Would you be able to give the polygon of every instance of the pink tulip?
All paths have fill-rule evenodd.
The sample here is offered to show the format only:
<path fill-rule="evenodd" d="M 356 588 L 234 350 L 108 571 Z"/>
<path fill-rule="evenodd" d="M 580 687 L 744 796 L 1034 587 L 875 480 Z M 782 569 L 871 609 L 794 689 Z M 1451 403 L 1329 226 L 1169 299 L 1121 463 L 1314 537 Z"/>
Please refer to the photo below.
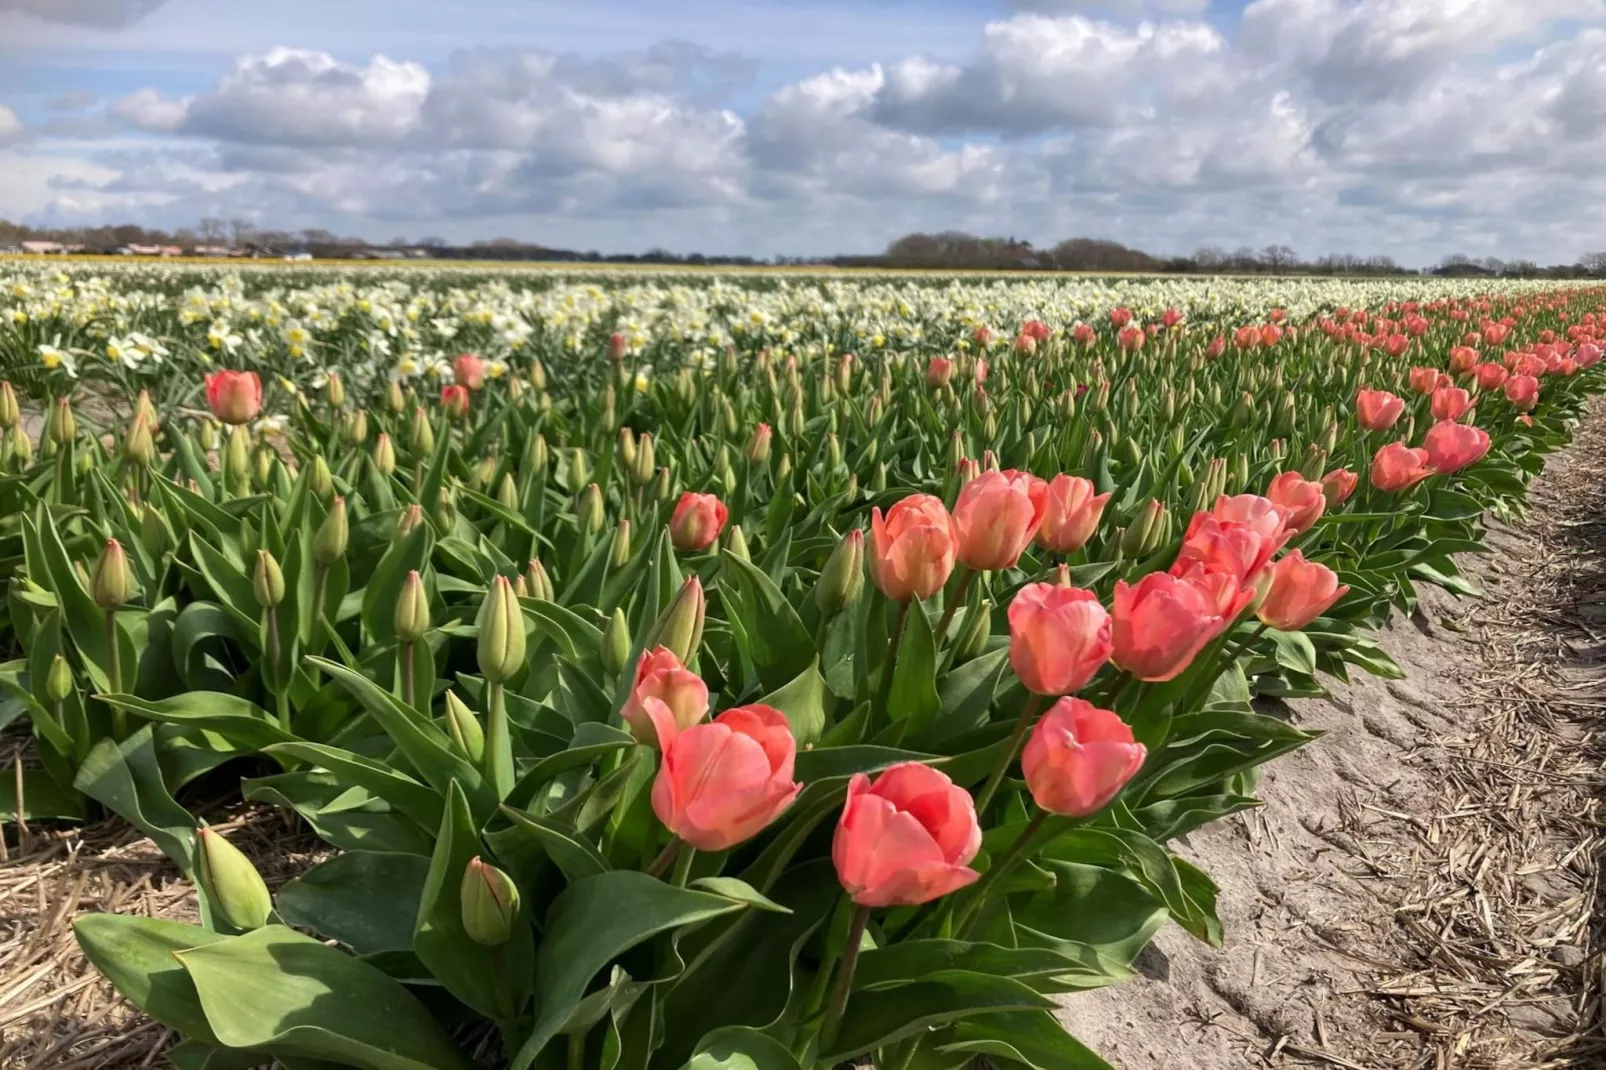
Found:
<path fill-rule="evenodd" d="M 1434 420 L 1459 420 L 1472 406 L 1473 402 L 1470 394 L 1463 388 L 1451 386 L 1438 388 L 1431 394 L 1430 410 Z"/>
<path fill-rule="evenodd" d="M 1430 367 L 1413 367 L 1409 374 L 1410 387 L 1414 392 L 1425 395 L 1432 393 L 1438 384 L 1440 374 L 1438 370 Z"/>
<path fill-rule="evenodd" d="M 1331 471 L 1324 475 L 1321 482 L 1329 506 L 1340 504 L 1348 499 L 1356 489 L 1359 479 L 1358 474 L 1346 468 L 1339 468 Z"/>
<path fill-rule="evenodd" d="M 886 596 L 893 601 L 906 602 L 913 598 L 928 599 L 945 585 L 955 565 L 956 545 L 953 522 L 941 500 L 931 495 L 915 493 L 892 505 L 884 520 L 879 507 L 872 509 L 869 561 L 873 580 Z"/>
<path fill-rule="evenodd" d="M 933 356 L 928 363 L 926 371 L 926 379 L 928 386 L 935 388 L 947 385 L 953 376 L 954 368 L 954 363 L 952 359 L 940 356 Z"/>
<path fill-rule="evenodd" d="M 1021 764 L 1026 783 L 1039 809 L 1052 813 L 1077 818 L 1089 816 L 1107 806 L 1144 764 L 1147 748 L 1135 741 L 1131 728 L 1113 711 L 1096 707 L 1081 698 L 1061 698 L 1040 718 L 1022 753 Z"/>
<path fill-rule="evenodd" d="M 470 405 L 470 397 L 468 389 L 464 386 L 456 384 L 443 386 L 441 393 L 441 406 L 452 420 L 461 420 L 467 415 Z"/>
<path fill-rule="evenodd" d="M 1504 385 L 1505 397 L 1520 411 L 1529 411 L 1536 406 L 1540 390 L 1539 380 L 1534 375 L 1518 374 L 1509 379 Z"/>
<path fill-rule="evenodd" d="M 1321 517 L 1326 505 L 1326 495 L 1321 483 L 1304 479 L 1298 471 L 1282 472 L 1271 481 L 1266 496 L 1271 502 L 1288 510 L 1287 530 L 1295 535 L 1304 532 Z"/>
<path fill-rule="evenodd" d="M 1269 589 L 1257 611 L 1260 620 L 1279 631 L 1299 631 L 1323 614 L 1350 589 L 1346 586 L 1339 586 L 1337 575 L 1323 564 L 1306 560 L 1300 551 L 1294 550 L 1277 562 L 1272 569 Z"/>
<path fill-rule="evenodd" d="M 452 360 L 453 381 L 472 391 L 477 391 L 484 386 L 486 375 L 486 365 L 483 359 L 473 353 L 460 353 Z"/>
<path fill-rule="evenodd" d="M 656 699 L 665 706 L 679 732 L 687 729 L 703 720 L 709 709 L 708 689 L 701 677 L 685 668 L 673 652 L 662 647 L 641 654 L 636 670 L 632 691 L 622 711 L 623 719 L 637 740 L 645 745 L 660 746 L 656 729 L 646 709 L 647 700 Z"/>
<path fill-rule="evenodd" d="M 1463 346 L 1452 349 L 1449 356 L 1450 369 L 1457 374 L 1464 374 L 1472 370 L 1478 360 L 1478 351 L 1470 346 Z"/>
<path fill-rule="evenodd" d="M 682 494 L 672 514 L 669 525 L 672 544 L 678 551 L 704 551 L 717 540 L 728 518 L 728 509 L 715 495 L 689 492 Z"/>
<path fill-rule="evenodd" d="M 982 836 L 971 796 L 942 773 L 918 762 L 904 762 L 887 768 L 873 782 L 863 773 L 855 774 L 849 784 L 847 800 L 833 839 L 832 858 L 840 882 L 855 904 L 866 907 L 915 906 L 943 896 L 977 881 L 979 874 L 967 866 L 981 848 Z"/>
<path fill-rule="evenodd" d="M 221 422 L 233 425 L 242 425 L 255 418 L 261 409 L 262 389 L 257 373 L 226 370 L 218 370 L 205 376 L 205 392 L 211 412 Z"/>
<path fill-rule="evenodd" d="M 1370 471 L 1370 479 L 1374 486 L 1387 492 L 1397 492 L 1408 488 L 1434 474 L 1428 463 L 1428 456 L 1425 450 L 1412 448 L 1403 442 L 1394 442 L 1382 446 L 1374 456 Z"/>
<path fill-rule="evenodd" d="M 1384 430 L 1394 425 L 1405 411 L 1405 403 L 1403 399 L 1389 392 L 1362 388 L 1357 395 L 1356 400 L 1357 422 L 1367 430 Z"/>
<path fill-rule="evenodd" d="M 1434 424 L 1424 436 L 1422 452 L 1426 453 L 1428 465 L 1437 472 L 1446 473 L 1457 471 L 1482 459 L 1490 449 L 1490 436 L 1481 428 L 1445 420 Z"/>
<path fill-rule="evenodd" d="M 1489 362 L 1479 364 L 1473 369 L 1479 389 L 1487 392 L 1499 389 L 1506 381 L 1510 375 L 1509 371 L 1501 364 Z"/>
<path fill-rule="evenodd" d="M 1167 681 L 1185 670 L 1199 650 L 1219 632 L 1224 623 L 1205 593 L 1190 581 L 1159 572 L 1144 575 L 1135 586 L 1119 580 L 1115 586 L 1112 610 L 1113 662 L 1138 679 L 1148 681 Z"/>
<path fill-rule="evenodd" d="M 1008 470 L 1000 472 L 986 472 L 965 486 L 958 496 L 953 515 L 959 560 L 974 571 L 989 571 L 1012 567 L 1035 536 L 1044 516 L 1047 496 L 1047 483 L 1029 473 Z"/>
<path fill-rule="evenodd" d="M 645 705 L 664 744 L 662 764 L 653 785 L 651 800 L 655 815 L 672 833 L 699 851 L 724 851 L 757 835 L 791 804 L 803 787 L 792 779 L 797 745 L 785 716 L 771 707 L 758 704 L 729 709 L 710 722 L 679 731 L 665 704 L 650 698 Z"/>
<path fill-rule="evenodd" d="M 1085 685 L 1112 654 L 1110 617 L 1093 592 L 1051 583 L 1033 583 L 1021 588 L 1009 607 L 1010 663 L 1028 690 L 1039 695 L 1059 696 L 1073 692 Z"/>
<path fill-rule="evenodd" d="M 1075 552 L 1083 547 L 1096 529 L 1111 493 L 1095 494 L 1094 484 L 1086 478 L 1061 473 L 1048 483 L 1042 523 L 1035 537 L 1039 545 L 1052 552 L 1064 553 Z"/>

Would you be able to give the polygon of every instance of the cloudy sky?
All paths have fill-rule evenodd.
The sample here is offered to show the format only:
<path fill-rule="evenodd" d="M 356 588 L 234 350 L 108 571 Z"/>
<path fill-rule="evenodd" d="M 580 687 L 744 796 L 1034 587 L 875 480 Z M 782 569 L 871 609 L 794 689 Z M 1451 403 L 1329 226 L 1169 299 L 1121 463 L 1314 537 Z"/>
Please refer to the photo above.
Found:
<path fill-rule="evenodd" d="M 321 227 L 374 239 L 508 235 L 573 248 L 797 254 L 873 251 L 907 230 L 955 228 L 1049 242 L 1074 234 L 1115 239 L 1160 252 L 1285 242 L 1304 254 L 1381 252 L 1418 265 L 1452 252 L 1566 262 L 1606 244 L 1606 0 L 646 0 L 0 0 L 0 217 L 52 224 L 134 221 L 174 227 L 211 215 L 282 229 Z"/>

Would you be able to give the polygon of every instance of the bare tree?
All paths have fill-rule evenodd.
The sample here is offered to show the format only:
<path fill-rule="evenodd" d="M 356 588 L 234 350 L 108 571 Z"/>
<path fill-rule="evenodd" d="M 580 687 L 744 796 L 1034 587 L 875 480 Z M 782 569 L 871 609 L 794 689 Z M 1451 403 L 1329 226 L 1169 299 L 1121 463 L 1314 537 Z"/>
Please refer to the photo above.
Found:
<path fill-rule="evenodd" d="M 199 234 L 204 241 L 212 243 L 222 239 L 225 233 L 224 221 L 215 217 L 205 217 L 199 223 Z"/>
<path fill-rule="evenodd" d="M 1260 258 L 1270 271 L 1280 273 L 1288 270 L 1298 263 L 1298 253 L 1287 245 L 1273 244 L 1265 247 L 1260 254 Z"/>

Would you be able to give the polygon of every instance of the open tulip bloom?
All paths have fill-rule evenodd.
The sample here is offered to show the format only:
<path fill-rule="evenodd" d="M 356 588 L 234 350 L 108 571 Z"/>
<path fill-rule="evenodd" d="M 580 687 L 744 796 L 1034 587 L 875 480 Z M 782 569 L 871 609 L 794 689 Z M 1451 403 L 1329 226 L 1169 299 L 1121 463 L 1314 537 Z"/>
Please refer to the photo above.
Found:
<path fill-rule="evenodd" d="M 1092 987 L 1127 977 L 1141 942 L 1104 935 L 1135 917 L 1220 940 L 1210 877 L 1171 851 L 1177 839 L 1249 803 L 1258 767 L 1312 738 L 1251 704 L 1255 694 L 1321 695 L 1329 673 L 1397 674 L 1375 625 L 1418 604 L 1423 584 L 1471 591 L 1445 547 L 1475 548 L 1484 509 L 1515 510 L 1538 460 L 1563 445 L 1601 384 L 1606 301 L 1598 290 L 1495 279 L 1355 281 L 950 279 L 589 276 L 417 266 L 401 271 L 0 261 L 0 322 L 14 323 L 0 402 L 0 552 L 17 569 L 0 636 L 16 655 L 0 681 L 32 739 L 0 802 L 36 828 L 112 815 L 156 842 L 195 888 L 197 924 L 140 917 L 137 904 L 76 922 L 84 953 L 134 1005 L 183 1038 L 191 1062 L 464 1070 L 487 1057 L 510 1069 L 749 1065 L 771 1070 L 948 1066 L 975 1052 L 1017 1052 L 1043 1068 L 1089 1064 L 1057 1015 L 1059 976 Z M 238 802 L 290 812 L 327 850 L 276 862 L 265 882 L 241 838 L 185 817 L 238 773 Z"/>

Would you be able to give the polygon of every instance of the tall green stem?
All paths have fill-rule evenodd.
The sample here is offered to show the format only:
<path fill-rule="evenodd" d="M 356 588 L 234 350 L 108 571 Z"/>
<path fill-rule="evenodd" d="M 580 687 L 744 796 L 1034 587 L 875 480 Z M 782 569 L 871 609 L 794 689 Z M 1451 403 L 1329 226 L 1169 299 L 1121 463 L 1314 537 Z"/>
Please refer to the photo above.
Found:
<path fill-rule="evenodd" d="M 401 688 L 403 701 L 407 706 L 415 708 L 414 665 L 414 643 L 410 641 L 401 643 Z"/>
<path fill-rule="evenodd" d="M 895 673 L 896 663 L 907 618 L 914 600 L 901 603 L 896 616 L 890 639 L 887 657 L 885 661 L 876 707 L 871 711 L 873 716 L 879 712 L 885 713 L 890 699 Z"/>
<path fill-rule="evenodd" d="M 488 685 L 488 721 L 485 746 L 485 773 L 499 799 L 505 799 L 514 787 L 514 772 L 505 705 L 504 686 L 500 681 Z"/>
<path fill-rule="evenodd" d="M 990 866 L 977 883 L 967 892 L 963 903 L 956 912 L 953 928 L 957 939 L 966 939 L 967 930 L 992 887 L 998 883 L 1018 861 L 1028 844 L 1039 832 L 1050 815 L 1047 810 L 1039 810 L 1020 835 Z"/>
<path fill-rule="evenodd" d="M 121 673 L 119 633 L 116 622 L 116 610 L 108 608 L 105 612 L 105 634 L 107 651 L 108 682 L 111 693 L 120 695 L 123 691 Z M 119 706 L 114 706 L 112 710 L 113 726 L 113 737 L 119 740 L 127 737 L 127 711 Z"/>
<path fill-rule="evenodd" d="M 961 564 L 959 568 L 960 576 L 952 596 L 945 608 L 939 624 L 934 634 L 939 649 L 945 644 L 947 630 L 958 607 L 964 600 L 974 573 L 971 569 Z"/>
<path fill-rule="evenodd" d="M 819 1052 L 828 1052 L 834 1041 L 852 989 L 852 982 L 863 936 L 870 917 L 871 907 L 857 906 L 850 925 L 838 965 L 837 977 L 827 1009 L 826 1016 L 821 1025 Z"/>
<path fill-rule="evenodd" d="M 976 803 L 977 814 L 983 813 L 992 800 L 1021 747 L 1027 734 L 1047 702 L 1047 697 L 1033 693 L 1031 694 L 1010 738 L 1008 748 L 992 771 Z"/>

